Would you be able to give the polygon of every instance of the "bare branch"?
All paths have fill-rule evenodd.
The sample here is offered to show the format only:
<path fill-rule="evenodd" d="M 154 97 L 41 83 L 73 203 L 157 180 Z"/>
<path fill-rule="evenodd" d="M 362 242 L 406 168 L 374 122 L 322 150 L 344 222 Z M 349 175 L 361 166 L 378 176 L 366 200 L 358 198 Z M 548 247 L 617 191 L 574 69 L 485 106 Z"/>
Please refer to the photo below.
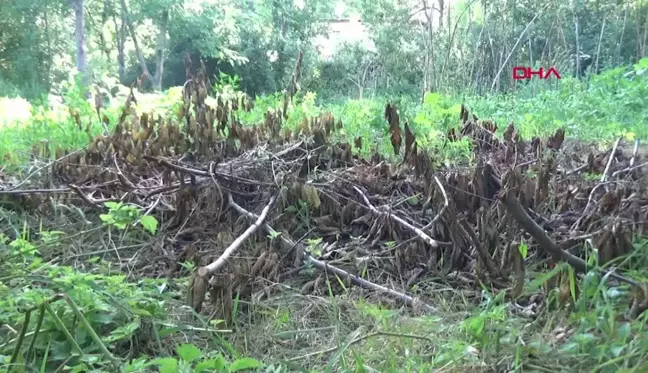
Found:
<path fill-rule="evenodd" d="M 236 251 L 241 244 L 253 233 L 261 226 L 266 218 L 271 207 L 274 203 L 276 199 L 276 196 L 272 196 L 269 202 L 262 211 L 260 216 L 259 216 L 254 224 L 253 224 L 227 248 L 217 260 L 206 266 L 199 268 L 197 272 L 199 276 L 204 277 L 211 276 L 220 268 L 224 265 L 226 260 L 230 257 L 232 253 Z M 230 194 L 230 201 L 234 201 L 233 200 Z"/>
<path fill-rule="evenodd" d="M 413 226 L 399 217 L 395 215 L 379 211 L 370 202 L 366 196 L 360 189 L 355 186 L 352 187 L 361 195 L 367 206 L 370 210 L 379 215 L 386 216 L 390 217 L 390 218 L 408 229 L 413 231 L 426 242 L 434 248 L 438 248 L 439 243 L 424 232 L 420 229 Z"/>

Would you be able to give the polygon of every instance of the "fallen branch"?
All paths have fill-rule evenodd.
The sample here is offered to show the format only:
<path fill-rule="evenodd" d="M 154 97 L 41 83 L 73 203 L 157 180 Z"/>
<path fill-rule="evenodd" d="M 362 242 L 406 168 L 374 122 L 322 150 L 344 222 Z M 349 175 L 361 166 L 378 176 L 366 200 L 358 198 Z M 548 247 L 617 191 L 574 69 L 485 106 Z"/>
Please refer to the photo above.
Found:
<path fill-rule="evenodd" d="M 353 345 L 368 339 L 378 336 L 390 336 L 413 339 L 422 340 L 426 341 L 430 343 L 435 343 L 432 339 L 424 336 L 403 334 L 387 332 L 378 331 L 354 339 L 349 342 L 344 346 L 337 346 L 321 351 L 317 351 L 309 353 L 299 356 L 291 358 L 287 360 L 289 362 L 301 360 L 314 356 L 320 356 L 324 354 L 331 353 L 341 349 L 343 350 Z"/>
<path fill-rule="evenodd" d="M 437 221 L 443 214 L 447 208 L 449 204 L 449 200 L 446 192 L 443 186 L 437 177 L 435 176 L 434 178 L 442 193 L 444 200 L 444 204 L 442 208 L 436 216 L 424 227 L 420 230 L 426 230 L 433 226 Z"/>
<path fill-rule="evenodd" d="M 42 194 L 49 194 L 68 193 L 72 191 L 79 193 L 72 188 L 68 187 L 64 187 L 62 188 L 56 188 L 34 189 L 23 189 L 21 190 L 13 188 L 8 190 L 0 190 L 0 195 L 19 195 Z M 76 188 L 79 190 L 95 190 L 98 188 L 114 185 L 119 183 L 119 180 L 112 180 L 107 182 L 95 185 L 89 186 L 77 186 Z"/>
<path fill-rule="evenodd" d="M 542 228 L 535 223 L 522 207 L 519 201 L 511 192 L 507 192 L 500 199 L 505 206 L 507 210 L 524 230 L 528 232 L 539 244 L 541 248 L 547 252 L 557 261 L 565 261 L 569 264 L 576 270 L 585 274 L 590 269 L 584 260 L 575 256 L 568 252 L 563 250 L 555 244 Z M 642 289 L 641 285 L 637 282 L 633 280 L 617 274 L 613 272 L 598 268 L 598 270 L 605 275 L 620 281 L 627 283 L 636 287 Z"/>
<path fill-rule="evenodd" d="M 205 278 L 212 275 L 220 268 L 224 265 L 226 260 L 230 257 L 233 252 L 235 252 L 244 241 L 262 225 L 268 214 L 271 207 L 274 203 L 276 199 L 276 196 L 272 196 L 268 204 L 265 206 L 257 220 L 230 245 L 217 260 L 206 266 L 199 268 L 197 272 L 198 276 Z M 234 203 L 230 194 L 230 203 Z"/>
<path fill-rule="evenodd" d="M 331 272 L 343 279 L 346 279 L 357 286 L 383 293 L 401 301 L 414 309 L 422 308 L 427 312 L 437 312 L 437 309 L 421 301 L 417 298 L 404 294 L 392 289 L 371 282 L 349 273 L 339 268 L 319 260 L 304 252 L 303 257 L 304 264 L 311 264 L 318 269 L 325 272 Z"/>
<path fill-rule="evenodd" d="M 306 264 L 311 264 L 316 268 L 325 272 L 331 272 L 342 278 L 347 278 L 353 284 L 360 287 L 380 292 L 390 296 L 402 302 L 415 309 L 421 308 L 430 313 L 438 311 L 436 308 L 423 302 L 419 299 L 386 287 L 370 282 L 327 263 L 316 259 L 309 254 L 303 249 L 302 261 Z M 229 205 L 235 210 L 251 219 L 259 219 L 260 217 L 244 209 L 233 201 L 231 194 L 228 198 Z M 282 234 L 278 237 L 289 247 L 296 247 L 298 243 Z M 269 233 L 276 232 L 269 224 L 265 223 L 261 225 Z"/>
<path fill-rule="evenodd" d="M 640 143 L 640 141 L 641 140 L 637 139 L 634 146 L 633 153 L 632 157 L 630 161 L 629 167 L 632 168 L 634 164 L 637 157 L 638 152 Z"/>
<path fill-rule="evenodd" d="M 440 244 L 420 229 L 413 226 L 399 217 L 395 215 L 380 211 L 372 205 L 364 193 L 360 189 L 355 186 L 353 187 L 361 196 L 370 210 L 378 215 L 387 216 L 408 229 L 413 231 L 426 242 L 432 246 L 433 248 L 437 248 Z"/>
<path fill-rule="evenodd" d="M 634 166 L 632 166 L 632 161 L 634 161 L 634 157 L 631 161 L 631 166 L 628 167 L 621 170 L 615 171 L 616 172 L 612 173 L 612 177 L 614 177 L 618 175 L 619 174 L 626 172 L 630 172 L 636 169 L 643 167 L 648 166 L 648 162 L 645 162 L 641 164 Z"/>
<path fill-rule="evenodd" d="M 211 181 L 214 176 L 217 176 L 229 179 L 234 179 L 243 182 L 251 183 L 255 185 L 270 186 L 275 186 L 274 184 L 255 180 L 251 180 L 228 173 L 215 170 L 213 166 L 211 172 L 197 169 L 196 168 L 177 165 L 161 157 L 157 157 L 146 155 L 142 158 L 154 162 L 176 171 L 192 175 L 207 178 Z M 231 168 L 232 164 L 222 163 L 217 167 L 226 169 Z"/>
<path fill-rule="evenodd" d="M 616 152 L 617 149 L 622 138 L 620 136 L 616 141 L 613 147 L 611 152 L 605 169 L 601 177 L 600 183 L 604 183 L 607 179 L 607 177 L 610 170 L 611 165 L 614 159 Z"/>

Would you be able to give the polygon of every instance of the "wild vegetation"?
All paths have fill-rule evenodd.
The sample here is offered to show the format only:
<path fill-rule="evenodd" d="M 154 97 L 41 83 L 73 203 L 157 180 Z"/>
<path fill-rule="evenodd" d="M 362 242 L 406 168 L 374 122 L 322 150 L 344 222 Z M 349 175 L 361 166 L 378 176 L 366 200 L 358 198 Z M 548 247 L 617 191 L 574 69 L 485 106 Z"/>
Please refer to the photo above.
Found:
<path fill-rule="evenodd" d="M 86 0 L 26 0 L 3 5 L 0 20 L 0 332 L 0 372 L 84 372 L 414 372 L 555 372 L 559 371 L 640 372 L 647 370 L 648 249 L 645 140 L 648 135 L 648 5 L 640 2 L 434 1 L 330 1 Z M 514 80 L 513 66 L 556 67 L 562 79 Z M 335 28 L 355 21 L 361 19 L 365 37 L 336 44 Z"/>

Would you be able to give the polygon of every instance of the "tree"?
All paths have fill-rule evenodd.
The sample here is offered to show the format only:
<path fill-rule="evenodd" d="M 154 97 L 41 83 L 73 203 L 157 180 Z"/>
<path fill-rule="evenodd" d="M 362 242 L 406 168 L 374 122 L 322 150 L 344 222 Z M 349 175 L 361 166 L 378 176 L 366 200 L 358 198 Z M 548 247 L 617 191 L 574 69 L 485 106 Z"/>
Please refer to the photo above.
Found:
<path fill-rule="evenodd" d="M 82 84 L 87 85 L 88 83 L 88 75 L 87 68 L 88 64 L 85 46 L 85 34 L 84 11 L 84 0 L 69 0 L 71 6 L 74 12 L 75 22 L 75 33 L 76 55 L 76 66 L 78 71 L 82 78 Z"/>
<path fill-rule="evenodd" d="M 125 0 L 121 0 L 121 4 L 125 22 L 135 46 L 136 55 L 142 70 L 142 74 L 144 78 L 150 79 L 154 90 L 161 90 L 162 86 L 162 76 L 164 72 L 164 63 L 166 47 L 166 41 L 169 18 L 169 10 L 165 7 L 168 5 L 175 5 L 167 2 L 155 2 L 155 13 L 159 14 L 157 18 L 158 22 L 158 33 L 155 51 L 156 58 L 155 63 L 156 66 L 155 75 L 151 75 L 142 51 L 128 7 Z"/>

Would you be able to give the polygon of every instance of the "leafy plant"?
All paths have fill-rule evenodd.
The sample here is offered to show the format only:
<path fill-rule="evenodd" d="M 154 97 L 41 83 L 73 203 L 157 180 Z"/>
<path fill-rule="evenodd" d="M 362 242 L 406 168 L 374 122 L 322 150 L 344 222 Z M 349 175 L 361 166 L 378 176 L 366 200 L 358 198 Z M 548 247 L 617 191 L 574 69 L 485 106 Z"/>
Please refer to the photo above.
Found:
<path fill-rule="evenodd" d="M 249 370 L 256 370 L 264 367 L 264 364 L 252 358 L 240 358 L 229 362 L 220 354 L 206 354 L 193 344 L 181 344 L 176 347 L 176 353 L 177 357 L 167 357 L 152 359 L 144 357 L 135 360 L 125 366 L 123 371 L 129 373 L 142 372 L 146 372 L 148 367 L 156 365 L 159 369 L 160 373 L 201 373 L 205 372 L 222 373 L 231 373 Z"/>
<path fill-rule="evenodd" d="M 137 207 L 132 205 L 128 205 L 121 202 L 106 202 L 105 205 L 110 211 L 106 214 L 101 214 L 100 217 L 104 224 L 115 227 L 120 230 L 126 229 L 126 226 L 135 222 L 139 222 L 143 228 L 150 232 L 152 235 L 156 233 L 158 222 L 156 218 L 149 215 L 141 216 L 141 210 Z"/>

